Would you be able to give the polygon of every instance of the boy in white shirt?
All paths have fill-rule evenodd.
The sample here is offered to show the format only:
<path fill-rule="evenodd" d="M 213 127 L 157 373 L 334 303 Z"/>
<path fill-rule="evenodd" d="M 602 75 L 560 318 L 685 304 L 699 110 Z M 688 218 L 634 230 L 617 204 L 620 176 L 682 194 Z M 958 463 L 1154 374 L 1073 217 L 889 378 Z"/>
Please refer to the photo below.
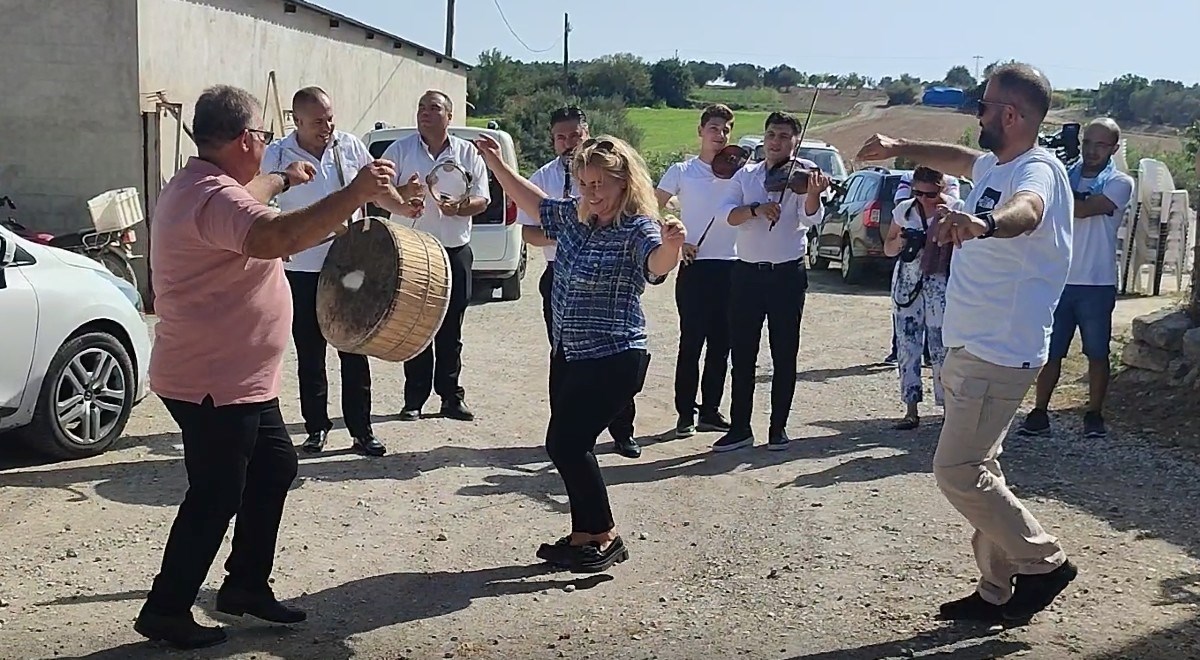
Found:
<path fill-rule="evenodd" d="M 1039 127 L 1050 107 L 1052 87 L 1041 72 L 1025 64 L 1001 65 L 991 74 L 977 109 L 981 129 L 979 142 L 986 154 L 962 146 L 900 140 L 878 135 L 866 141 L 857 158 L 866 162 L 901 156 L 949 174 L 970 177 L 975 183 L 962 212 L 942 207 L 937 240 L 956 245 L 944 316 L 943 339 L 949 350 L 942 372 L 946 411 L 933 465 L 935 480 L 946 498 L 975 528 L 972 545 L 981 576 L 975 593 L 940 606 L 942 619 L 990 622 L 1025 621 L 1051 604 L 1078 574 L 1056 538 L 1047 532 L 1008 487 L 998 461 L 1013 416 L 1047 358 L 1053 314 L 1067 279 L 1071 256 L 1073 197 L 1065 168 L 1049 150 L 1036 146 Z"/>

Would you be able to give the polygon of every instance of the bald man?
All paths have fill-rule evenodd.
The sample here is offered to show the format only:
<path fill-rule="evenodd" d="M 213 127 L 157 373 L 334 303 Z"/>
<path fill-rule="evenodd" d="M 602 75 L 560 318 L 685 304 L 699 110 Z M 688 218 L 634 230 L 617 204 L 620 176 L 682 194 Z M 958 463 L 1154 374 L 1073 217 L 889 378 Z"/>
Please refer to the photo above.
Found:
<path fill-rule="evenodd" d="M 297 91 L 291 100 L 296 129 L 284 138 L 268 146 L 264 152 L 261 171 L 270 172 L 297 161 L 311 164 L 316 170 L 310 185 L 287 188 L 276 198 L 281 211 L 288 212 L 307 207 L 345 187 L 359 169 L 374 160 L 360 139 L 349 133 L 336 129 L 333 102 L 321 87 L 311 86 Z M 333 425 L 327 411 L 326 341 L 317 322 L 316 294 L 319 275 L 331 244 L 324 242 L 294 255 L 284 265 L 293 298 L 292 338 L 296 349 L 301 410 L 308 436 L 302 447 L 308 453 L 322 452 Z M 371 424 L 371 382 L 367 356 L 339 351 L 343 420 L 352 438 L 352 449 L 365 455 L 382 456 L 386 448 L 373 434 Z M 400 200 L 377 203 L 386 208 L 412 212 Z M 403 189 L 405 198 L 421 193 L 418 184 Z M 354 221 L 362 216 L 360 208 L 347 220 Z"/>
<path fill-rule="evenodd" d="M 1134 191 L 1134 178 L 1116 169 L 1114 157 L 1120 147 L 1121 131 L 1117 123 L 1110 118 L 1097 118 L 1084 129 L 1081 147 L 1082 158 L 1069 170 L 1075 201 L 1072 257 L 1066 286 L 1055 312 L 1048 361 L 1037 378 L 1035 407 L 1026 417 L 1019 431 L 1022 435 L 1043 436 L 1052 432 L 1048 411 L 1049 401 L 1060 377 L 1062 360 L 1067 354 L 1077 328 L 1089 367 L 1089 403 L 1083 418 L 1083 433 L 1086 438 L 1101 438 L 1107 434 L 1102 409 L 1110 378 L 1109 348 L 1112 337 L 1112 315 L 1115 308 L 1118 281 L 1117 252 L 1118 232 Z"/>
<path fill-rule="evenodd" d="M 941 492 L 975 529 L 972 545 L 981 576 L 974 594 L 942 604 L 940 618 L 989 622 L 1024 621 L 1046 608 L 1076 578 L 1077 570 L 1054 536 L 1050 535 L 1008 487 L 998 461 L 1003 442 L 1017 410 L 1047 358 L 1054 311 L 1067 280 L 1071 256 L 1074 198 L 1066 169 L 1052 152 L 1036 145 L 1039 128 L 1051 105 L 1051 86 L 1043 74 L 1027 64 L 1001 65 L 990 75 L 978 107 L 981 152 L 963 146 L 872 136 L 858 153 L 858 160 L 881 160 L 901 156 L 951 175 L 970 178 L 975 184 L 962 211 L 939 210 L 938 241 L 955 243 L 953 274 L 949 281 L 943 328 L 943 342 L 949 349 L 941 374 L 945 395 L 944 421 L 934 458 L 933 473 Z"/>

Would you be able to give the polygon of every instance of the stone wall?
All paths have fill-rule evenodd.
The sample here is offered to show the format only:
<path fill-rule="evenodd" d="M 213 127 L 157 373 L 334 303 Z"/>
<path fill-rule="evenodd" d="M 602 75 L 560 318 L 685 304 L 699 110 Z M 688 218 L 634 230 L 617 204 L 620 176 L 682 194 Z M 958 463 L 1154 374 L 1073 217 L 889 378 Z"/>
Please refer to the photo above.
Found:
<path fill-rule="evenodd" d="M 1191 387 L 1200 390 L 1200 327 L 1195 327 L 1186 309 L 1179 307 L 1166 307 L 1155 312 L 1135 318 L 1132 324 L 1132 340 L 1124 348 L 1120 359 L 1126 368 L 1121 377 L 1135 382 L 1154 383 L 1164 383 L 1174 386 Z"/>

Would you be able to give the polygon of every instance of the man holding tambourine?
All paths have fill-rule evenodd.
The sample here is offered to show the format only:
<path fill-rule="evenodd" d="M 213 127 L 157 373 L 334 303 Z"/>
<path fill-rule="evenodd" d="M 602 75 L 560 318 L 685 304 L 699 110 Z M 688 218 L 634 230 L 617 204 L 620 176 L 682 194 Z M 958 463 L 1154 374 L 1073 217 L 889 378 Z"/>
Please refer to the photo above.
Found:
<path fill-rule="evenodd" d="M 416 174 L 425 180 L 427 188 L 424 200 L 413 203 L 407 213 L 400 214 L 410 219 L 404 224 L 433 235 L 445 249 L 450 263 L 451 286 L 448 310 L 431 346 L 405 364 L 405 400 L 400 419 L 408 421 L 419 419 L 423 406 L 433 390 L 442 398 L 441 415 L 469 422 L 475 416 L 465 403 L 465 392 L 460 383 L 463 320 L 471 295 L 473 257 L 470 246 L 472 216 L 485 211 L 490 201 L 487 168 L 473 144 L 448 133 L 453 107 L 451 99 L 439 90 L 428 90 L 419 101 L 417 116 L 417 133 L 395 141 L 385 150 L 384 158 L 396 164 L 397 184 Z"/>

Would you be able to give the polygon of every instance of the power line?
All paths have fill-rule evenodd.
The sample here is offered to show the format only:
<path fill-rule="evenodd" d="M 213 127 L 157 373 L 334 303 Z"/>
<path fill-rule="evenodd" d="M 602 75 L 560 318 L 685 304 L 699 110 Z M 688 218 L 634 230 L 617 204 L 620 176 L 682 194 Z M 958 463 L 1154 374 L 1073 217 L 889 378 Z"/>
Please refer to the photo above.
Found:
<path fill-rule="evenodd" d="M 525 48 L 532 53 L 546 53 L 556 48 L 562 40 L 557 40 L 550 46 L 544 49 L 535 49 L 529 46 L 516 32 L 506 17 L 498 0 L 493 0 L 496 8 L 503 22 L 512 36 Z"/>

